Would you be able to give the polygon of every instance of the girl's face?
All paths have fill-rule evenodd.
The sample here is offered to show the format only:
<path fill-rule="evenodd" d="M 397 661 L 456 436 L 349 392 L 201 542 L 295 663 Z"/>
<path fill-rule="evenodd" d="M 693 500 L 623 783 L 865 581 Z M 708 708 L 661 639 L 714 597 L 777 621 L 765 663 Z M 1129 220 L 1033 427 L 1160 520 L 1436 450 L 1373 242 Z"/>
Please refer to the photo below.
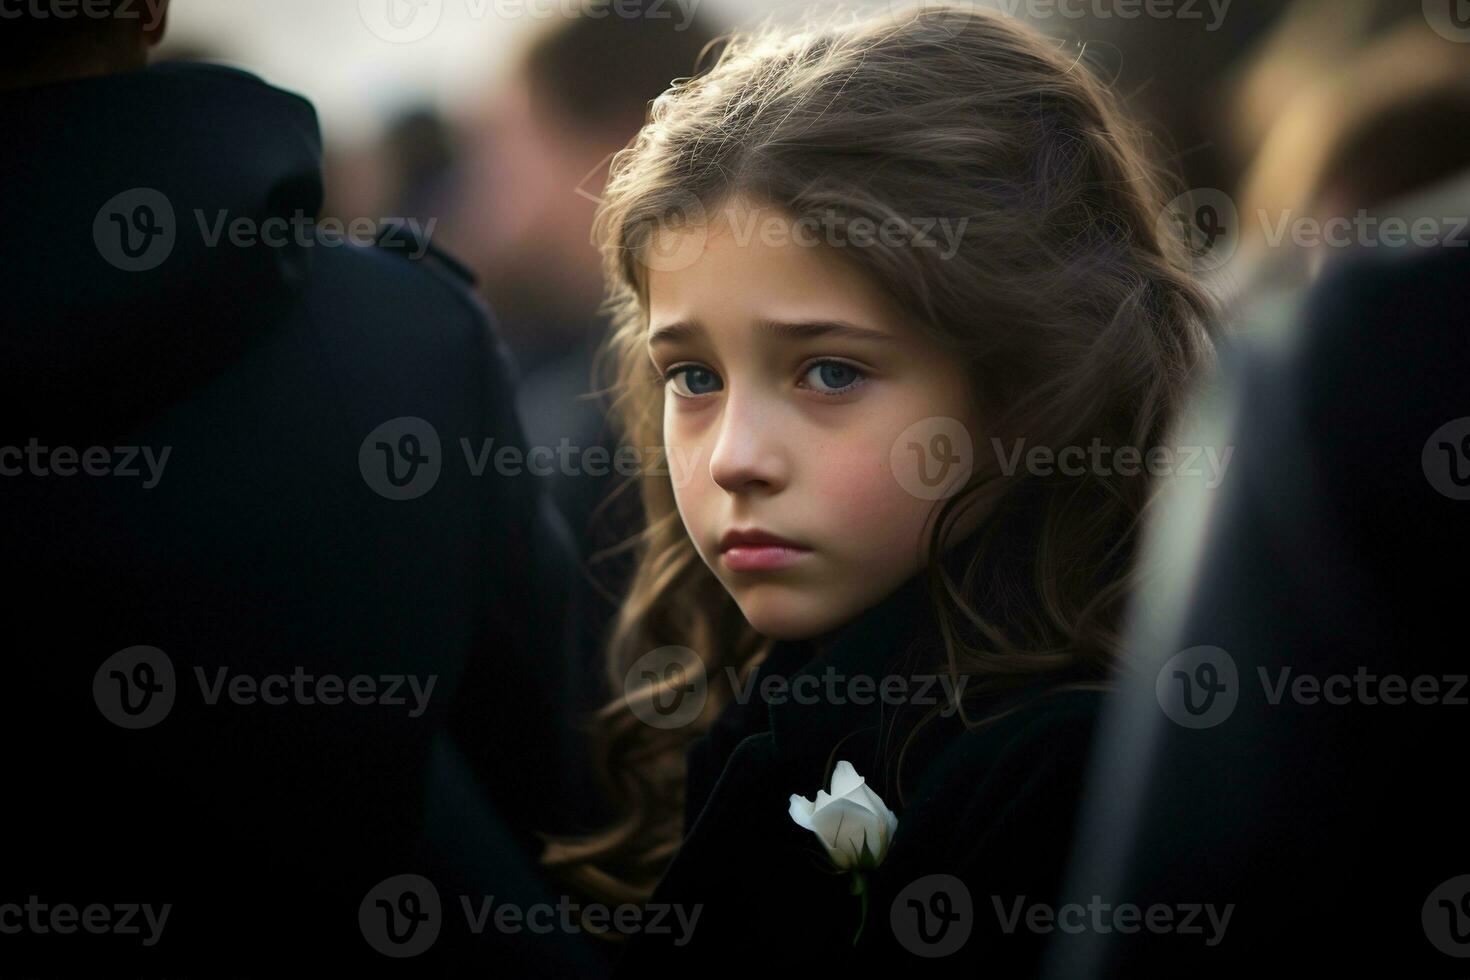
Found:
<path fill-rule="evenodd" d="M 980 427 L 961 360 L 925 336 L 884 293 L 841 256 L 841 244 L 817 243 L 813 228 L 798 229 L 784 212 L 737 198 L 714 212 L 705 224 L 661 232 L 651 247 L 656 255 L 682 257 L 677 263 L 660 262 L 648 274 L 649 355 L 665 383 L 663 429 L 670 458 L 693 464 L 673 481 L 677 508 L 698 553 L 728 590 L 755 631 L 774 639 L 803 639 L 832 630 L 883 599 L 922 567 L 937 475 L 951 494 L 968 473 Z M 788 541 L 793 547 L 760 547 L 760 541 L 730 547 L 727 534 L 760 532 Z M 979 515 L 966 514 L 949 543 L 973 529 Z"/>

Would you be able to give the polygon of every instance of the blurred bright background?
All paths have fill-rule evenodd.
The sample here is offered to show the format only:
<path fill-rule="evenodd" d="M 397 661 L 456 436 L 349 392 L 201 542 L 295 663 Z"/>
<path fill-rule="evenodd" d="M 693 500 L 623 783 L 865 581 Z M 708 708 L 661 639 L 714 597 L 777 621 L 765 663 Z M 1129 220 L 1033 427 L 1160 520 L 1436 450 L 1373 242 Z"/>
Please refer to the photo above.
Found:
<path fill-rule="evenodd" d="M 171 0 L 169 34 L 158 57 L 221 62 L 248 70 L 315 103 L 325 135 L 326 216 L 344 219 L 411 217 L 474 275 L 525 375 L 517 394 L 530 443 L 592 445 L 607 438 L 602 411 L 589 400 L 593 352 L 605 335 L 601 261 L 590 234 L 608 160 L 636 134 L 648 106 L 675 78 L 693 75 L 700 54 L 720 35 L 771 17 L 789 23 L 838 11 L 857 16 L 900 16 L 926 0 Z M 1261 323 L 1319 269 L 1329 250 L 1297 247 L 1261 232 L 1286 220 L 1316 222 L 1385 204 L 1470 165 L 1470 27 L 1465 0 L 978 0 L 984 6 L 1027 19 L 1095 71 L 1148 131 L 1156 157 L 1179 173 L 1181 194 L 1160 217 L 1190 235 L 1202 275 L 1223 299 L 1248 295 Z M 579 532 L 610 487 L 585 480 L 560 482 L 551 493 Z M 1233 326 L 1246 328 L 1254 316 L 1242 310 Z"/>
<path fill-rule="evenodd" d="M 374 138 L 389 117 L 408 106 L 431 102 L 448 111 L 474 101 L 487 87 L 504 80 L 513 51 L 528 37 L 575 6 L 572 0 L 444 0 L 415 11 L 407 0 L 173 0 L 165 56 L 197 55 L 251 69 L 275 84 L 307 95 L 316 105 L 333 139 L 352 140 Z M 665 8 L 673 25 L 681 22 L 684 10 L 694 10 L 730 27 L 772 12 L 792 12 L 802 5 L 783 0 L 669 0 Z M 372 29 L 387 22 L 388 4 L 402 5 L 402 19 L 438 17 L 437 26 L 425 38 L 387 41 Z"/>

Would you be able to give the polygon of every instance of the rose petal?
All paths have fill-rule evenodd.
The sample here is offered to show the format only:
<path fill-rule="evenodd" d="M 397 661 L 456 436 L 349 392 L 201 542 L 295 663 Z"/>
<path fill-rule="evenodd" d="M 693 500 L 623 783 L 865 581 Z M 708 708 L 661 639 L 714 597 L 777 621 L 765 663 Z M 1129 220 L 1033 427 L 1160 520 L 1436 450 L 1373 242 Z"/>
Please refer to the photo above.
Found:
<path fill-rule="evenodd" d="M 810 800 L 793 793 L 790 798 L 789 813 L 793 820 L 800 826 L 810 831 L 815 831 L 812 819 L 815 804 Z"/>
<path fill-rule="evenodd" d="M 860 855 L 864 839 L 868 840 L 870 848 L 876 839 L 881 818 L 865 807 L 846 799 L 834 799 L 829 805 L 815 811 L 813 817 L 814 829 L 826 848 L 829 855 L 837 866 L 845 869 L 853 866 Z"/>
<path fill-rule="evenodd" d="M 878 829 L 874 838 L 870 838 L 875 856 L 881 859 L 897 826 L 897 817 L 868 785 L 863 784 L 845 798 L 861 805 L 877 817 L 876 825 Z"/>
<path fill-rule="evenodd" d="M 839 761 L 836 766 L 831 781 L 831 794 L 835 797 L 845 797 L 853 789 L 865 782 L 849 761 Z"/>

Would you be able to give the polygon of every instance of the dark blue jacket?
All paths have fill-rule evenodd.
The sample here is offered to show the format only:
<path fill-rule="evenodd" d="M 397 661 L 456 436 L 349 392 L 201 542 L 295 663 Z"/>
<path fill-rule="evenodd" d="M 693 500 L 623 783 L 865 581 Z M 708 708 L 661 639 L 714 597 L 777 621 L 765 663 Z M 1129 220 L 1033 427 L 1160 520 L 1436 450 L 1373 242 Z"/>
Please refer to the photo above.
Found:
<path fill-rule="evenodd" d="M 11 698 L 3 723 L 9 815 L 0 902 L 172 904 L 161 940 L 150 947 L 117 935 L 4 935 L 6 970 L 102 960 L 162 973 L 255 974 L 264 963 L 319 974 L 388 963 L 365 939 L 358 908 L 373 886 L 394 874 L 421 873 L 440 888 L 447 917 L 433 956 L 535 975 L 573 970 L 579 954 L 543 937 L 470 936 L 456 895 L 551 898 L 532 869 L 535 830 L 555 823 L 570 791 L 573 736 L 562 715 L 570 544 L 531 478 L 474 473 L 465 453 L 525 444 L 512 404 L 513 367 L 485 311 L 453 264 L 418 246 L 333 245 L 310 223 L 322 206 L 321 141 L 310 104 L 233 69 L 172 65 L 0 95 L 5 250 L 0 269 L 0 364 L 6 372 L 0 426 L 0 532 L 12 573 L 5 594 Z M 130 731 L 108 715 L 111 655 L 140 645 L 161 651 L 172 671 L 172 709 L 154 725 Z M 380 700 L 271 704 L 210 694 L 218 681 L 300 675 L 372 680 Z M 281 246 L 233 240 L 222 220 L 272 229 Z M 69 455 L 97 449 L 110 475 L 84 475 Z M 45 463 L 3 453 L 36 445 Z M 150 482 L 144 449 L 165 460 Z M 416 705 L 409 679 L 433 690 Z"/>

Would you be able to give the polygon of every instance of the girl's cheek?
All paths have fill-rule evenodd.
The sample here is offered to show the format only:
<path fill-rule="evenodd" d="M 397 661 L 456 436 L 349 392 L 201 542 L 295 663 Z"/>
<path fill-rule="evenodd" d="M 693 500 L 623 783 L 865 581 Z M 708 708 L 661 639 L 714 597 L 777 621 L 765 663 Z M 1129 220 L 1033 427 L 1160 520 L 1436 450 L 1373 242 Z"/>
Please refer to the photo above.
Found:
<path fill-rule="evenodd" d="M 833 449 L 821 462 L 818 471 L 820 507 L 817 518 L 839 542 L 857 546 L 862 551 L 862 542 L 885 542 L 897 534 L 906 534 L 909 526 L 923 519 L 923 502 L 906 493 L 890 471 L 886 444 L 880 447 L 870 444 L 857 448 Z M 854 532 L 861 532 L 860 538 L 854 536 Z"/>
<path fill-rule="evenodd" d="M 671 484 L 675 505 L 688 534 L 698 547 L 708 530 L 701 523 L 708 496 L 715 489 L 709 475 L 707 449 L 700 440 L 684 437 L 666 416 L 664 429 L 665 463 L 664 469 Z"/>

